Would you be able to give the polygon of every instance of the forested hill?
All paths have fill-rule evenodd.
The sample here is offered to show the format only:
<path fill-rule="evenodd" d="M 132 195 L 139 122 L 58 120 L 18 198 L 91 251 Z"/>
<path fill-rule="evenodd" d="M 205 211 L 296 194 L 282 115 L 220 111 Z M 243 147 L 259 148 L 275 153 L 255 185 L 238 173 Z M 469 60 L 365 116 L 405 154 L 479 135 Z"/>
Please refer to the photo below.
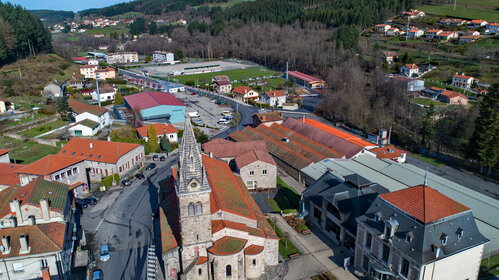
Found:
<path fill-rule="evenodd" d="M 29 10 L 30 14 L 31 13 L 40 19 L 41 19 L 44 24 L 48 26 L 58 23 L 62 23 L 68 19 L 73 19 L 75 14 L 71 11 L 65 11 L 45 10 Z"/>
<path fill-rule="evenodd" d="M 129 2 L 98 9 L 91 9 L 80 11 L 79 15 L 83 17 L 92 15 L 113 16 L 123 14 L 129 12 L 139 12 L 148 15 L 159 15 L 167 12 L 183 10 L 187 7 L 210 3 L 225 3 L 230 0 L 137 0 L 135 1 Z"/>
<path fill-rule="evenodd" d="M 35 55 L 39 53 L 52 52 L 51 36 L 48 30 L 45 28 L 40 20 L 20 6 L 15 6 L 9 3 L 4 3 L 0 2 L 0 66 L 7 64 L 21 58 L 25 58 L 30 55 Z"/>

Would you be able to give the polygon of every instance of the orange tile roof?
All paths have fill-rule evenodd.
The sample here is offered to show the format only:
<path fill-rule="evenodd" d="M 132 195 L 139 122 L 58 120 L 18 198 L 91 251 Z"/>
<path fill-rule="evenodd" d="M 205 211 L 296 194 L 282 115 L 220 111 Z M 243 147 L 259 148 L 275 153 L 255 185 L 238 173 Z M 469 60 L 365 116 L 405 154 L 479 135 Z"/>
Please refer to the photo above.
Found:
<path fill-rule="evenodd" d="M 429 223 L 455 214 L 470 210 L 471 209 L 455 201 L 439 192 L 431 187 L 419 185 L 417 186 L 379 195 L 380 198 L 386 201 L 402 211 L 424 223 Z"/>
<path fill-rule="evenodd" d="M 468 99 L 468 97 L 460 93 L 448 90 L 444 90 L 444 91 L 440 93 L 440 94 L 445 96 L 450 99 L 452 98 L 459 97 L 464 99 Z"/>
<path fill-rule="evenodd" d="M 376 146 L 376 145 L 351 134 L 330 126 L 329 126 L 318 121 L 313 119 L 304 119 L 304 123 L 305 123 L 314 127 L 320 129 L 350 142 L 364 148 L 370 146 Z"/>
<path fill-rule="evenodd" d="M 6 154 L 10 152 L 10 150 L 6 149 L 0 149 L 0 156 Z"/>
<path fill-rule="evenodd" d="M 239 86 L 237 87 L 233 89 L 232 88 L 232 92 L 242 95 L 244 95 L 250 91 L 252 91 L 257 92 L 255 91 L 251 88 L 247 86 Z"/>
<path fill-rule="evenodd" d="M 272 112 L 258 113 L 253 116 L 255 116 L 263 123 L 268 122 L 272 122 L 282 120 L 284 120 L 284 117 L 283 117 L 281 112 L 277 111 L 270 111 Z"/>
<path fill-rule="evenodd" d="M 235 160 L 236 164 L 239 169 L 252 163 L 258 161 L 265 162 L 275 166 L 277 165 L 275 161 L 271 155 L 270 155 L 266 149 L 264 150 L 253 149 L 251 150 L 246 152 L 237 156 L 236 156 Z"/>
<path fill-rule="evenodd" d="M 419 69 L 419 67 L 415 64 L 405 64 L 406 67 L 410 69 Z"/>
<path fill-rule="evenodd" d="M 134 149 L 140 146 L 139 144 L 106 141 L 73 137 L 56 155 L 62 155 L 84 157 L 88 160 L 98 162 L 115 163 L 123 156 Z"/>
<path fill-rule="evenodd" d="M 429 29 L 431 30 L 427 30 L 426 33 L 436 33 L 441 32 L 444 30 L 438 29 Z"/>
<path fill-rule="evenodd" d="M 254 236 L 261 237 L 265 238 L 266 236 L 264 229 L 248 227 L 247 225 L 240 223 L 230 221 L 226 220 L 212 220 L 212 233 L 215 233 L 226 228 L 246 232 Z"/>
<path fill-rule="evenodd" d="M 223 256 L 232 255 L 240 252 L 244 247 L 248 240 L 227 236 L 226 236 L 214 242 L 213 246 L 209 248 L 208 247 L 208 252 L 215 255 Z"/>
<path fill-rule="evenodd" d="M 156 123 L 152 124 L 156 131 L 156 134 L 159 135 L 167 134 L 178 133 L 178 130 L 171 124 L 159 123 Z M 148 135 L 149 125 L 148 125 L 136 128 L 137 131 L 142 138 L 147 137 Z"/>
<path fill-rule="evenodd" d="M 160 207 L 159 211 L 160 213 L 160 217 L 159 215 L 161 233 L 162 251 L 164 253 L 179 246 L 173 232 L 172 228 L 169 223 L 165 211 L 162 207 Z"/>
<path fill-rule="evenodd" d="M 471 20 L 470 23 L 483 23 L 487 21 L 484 20 Z"/>
<path fill-rule="evenodd" d="M 394 146 L 392 145 L 388 145 L 388 146 L 377 148 L 371 149 L 369 150 L 375 153 L 377 158 L 387 158 L 391 159 L 400 157 L 403 155 L 401 154 L 406 152 L 398 149 Z"/>
<path fill-rule="evenodd" d="M 60 170 L 76 164 L 85 160 L 87 158 L 78 156 L 60 155 L 48 155 L 16 171 L 17 173 L 22 174 L 45 175 L 49 175 Z"/>
<path fill-rule="evenodd" d="M 0 185 L 4 185 L 13 186 L 19 184 L 20 182 L 18 175 L 16 171 L 26 166 L 26 165 L 22 164 L 0 163 Z"/>
<path fill-rule="evenodd" d="M 31 248 L 29 254 L 23 254 L 22 256 L 42 254 L 45 254 L 53 252 L 61 252 L 64 248 L 64 242 L 66 230 L 66 224 L 57 222 L 53 223 L 49 223 L 18 227 L 0 229 L 0 236 L 10 236 L 10 242 L 11 250 L 9 254 L 0 254 L 0 259 L 10 258 L 19 256 L 20 247 L 20 236 L 27 235 L 29 239 L 29 247 Z"/>
<path fill-rule="evenodd" d="M 456 78 L 465 79 L 469 79 L 473 78 L 472 76 L 460 75 L 454 75 L 451 77 Z M 463 37 L 465 37 L 464 35 Z"/>
<path fill-rule="evenodd" d="M 277 90 L 273 91 L 269 91 L 265 92 L 269 97 L 275 97 L 286 96 L 286 93 L 282 90 Z"/>
<path fill-rule="evenodd" d="M 199 265 L 207 262 L 208 261 L 208 257 L 199 257 L 197 263 L 195 264 Z"/>
<path fill-rule="evenodd" d="M 80 114 L 86 112 L 99 116 L 104 115 L 107 111 L 107 109 L 103 107 L 92 105 L 87 104 L 77 100 L 71 99 L 67 102 L 71 108 L 75 113 Z"/>
<path fill-rule="evenodd" d="M 245 250 L 245 255 L 257 255 L 261 253 L 264 249 L 264 247 L 256 245 L 249 245 Z"/>

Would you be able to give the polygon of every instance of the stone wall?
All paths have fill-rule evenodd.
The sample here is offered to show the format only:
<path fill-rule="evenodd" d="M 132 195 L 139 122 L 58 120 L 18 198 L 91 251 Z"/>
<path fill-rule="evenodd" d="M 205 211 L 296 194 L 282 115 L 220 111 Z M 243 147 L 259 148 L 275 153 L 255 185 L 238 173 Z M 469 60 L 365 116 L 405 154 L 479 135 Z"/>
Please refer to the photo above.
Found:
<path fill-rule="evenodd" d="M 276 184 L 277 168 L 276 166 L 265 162 L 257 161 L 241 168 L 240 171 L 241 178 L 246 185 L 250 189 L 267 189 L 276 188 Z M 247 182 L 252 181 L 256 182 L 256 186 L 251 187 L 251 185 Z M 250 175 L 252 171 L 253 175 Z M 264 171 L 266 172 L 264 175 Z"/>

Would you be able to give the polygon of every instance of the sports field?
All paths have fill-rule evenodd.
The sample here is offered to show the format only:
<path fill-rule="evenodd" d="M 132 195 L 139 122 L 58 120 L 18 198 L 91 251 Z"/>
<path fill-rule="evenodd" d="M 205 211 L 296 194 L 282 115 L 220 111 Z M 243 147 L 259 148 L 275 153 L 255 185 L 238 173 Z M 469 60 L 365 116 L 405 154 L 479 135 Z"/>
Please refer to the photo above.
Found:
<path fill-rule="evenodd" d="M 466 19 L 480 19 L 485 20 L 491 22 L 499 22 L 499 12 L 495 9 L 499 8 L 499 1 L 495 0 L 458 0 L 457 5 L 454 11 L 454 4 L 442 5 L 425 5 L 418 8 L 421 10 L 429 14 L 447 17 L 454 17 Z"/>
<path fill-rule="evenodd" d="M 192 81 L 200 83 L 210 83 L 213 77 L 213 76 L 224 75 L 228 75 L 231 81 L 238 81 L 252 79 L 258 77 L 278 76 L 282 74 L 268 69 L 264 67 L 251 67 L 253 68 L 242 69 L 238 69 L 223 71 L 207 73 L 199 74 L 187 75 L 171 77 L 172 82 L 175 78 L 179 83 L 184 83 L 187 81 Z"/>

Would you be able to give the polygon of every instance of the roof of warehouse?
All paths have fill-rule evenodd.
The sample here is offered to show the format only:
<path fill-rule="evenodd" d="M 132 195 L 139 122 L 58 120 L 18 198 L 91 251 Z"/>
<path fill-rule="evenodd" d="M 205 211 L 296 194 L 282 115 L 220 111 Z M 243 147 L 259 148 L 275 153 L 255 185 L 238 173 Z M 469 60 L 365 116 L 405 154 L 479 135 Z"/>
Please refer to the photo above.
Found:
<path fill-rule="evenodd" d="M 131 108 L 135 110 L 142 110 L 154 107 L 163 105 L 178 106 L 186 106 L 185 104 L 176 98 L 172 95 L 168 93 L 160 92 L 143 92 L 135 94 L 123 97 Z"/>

